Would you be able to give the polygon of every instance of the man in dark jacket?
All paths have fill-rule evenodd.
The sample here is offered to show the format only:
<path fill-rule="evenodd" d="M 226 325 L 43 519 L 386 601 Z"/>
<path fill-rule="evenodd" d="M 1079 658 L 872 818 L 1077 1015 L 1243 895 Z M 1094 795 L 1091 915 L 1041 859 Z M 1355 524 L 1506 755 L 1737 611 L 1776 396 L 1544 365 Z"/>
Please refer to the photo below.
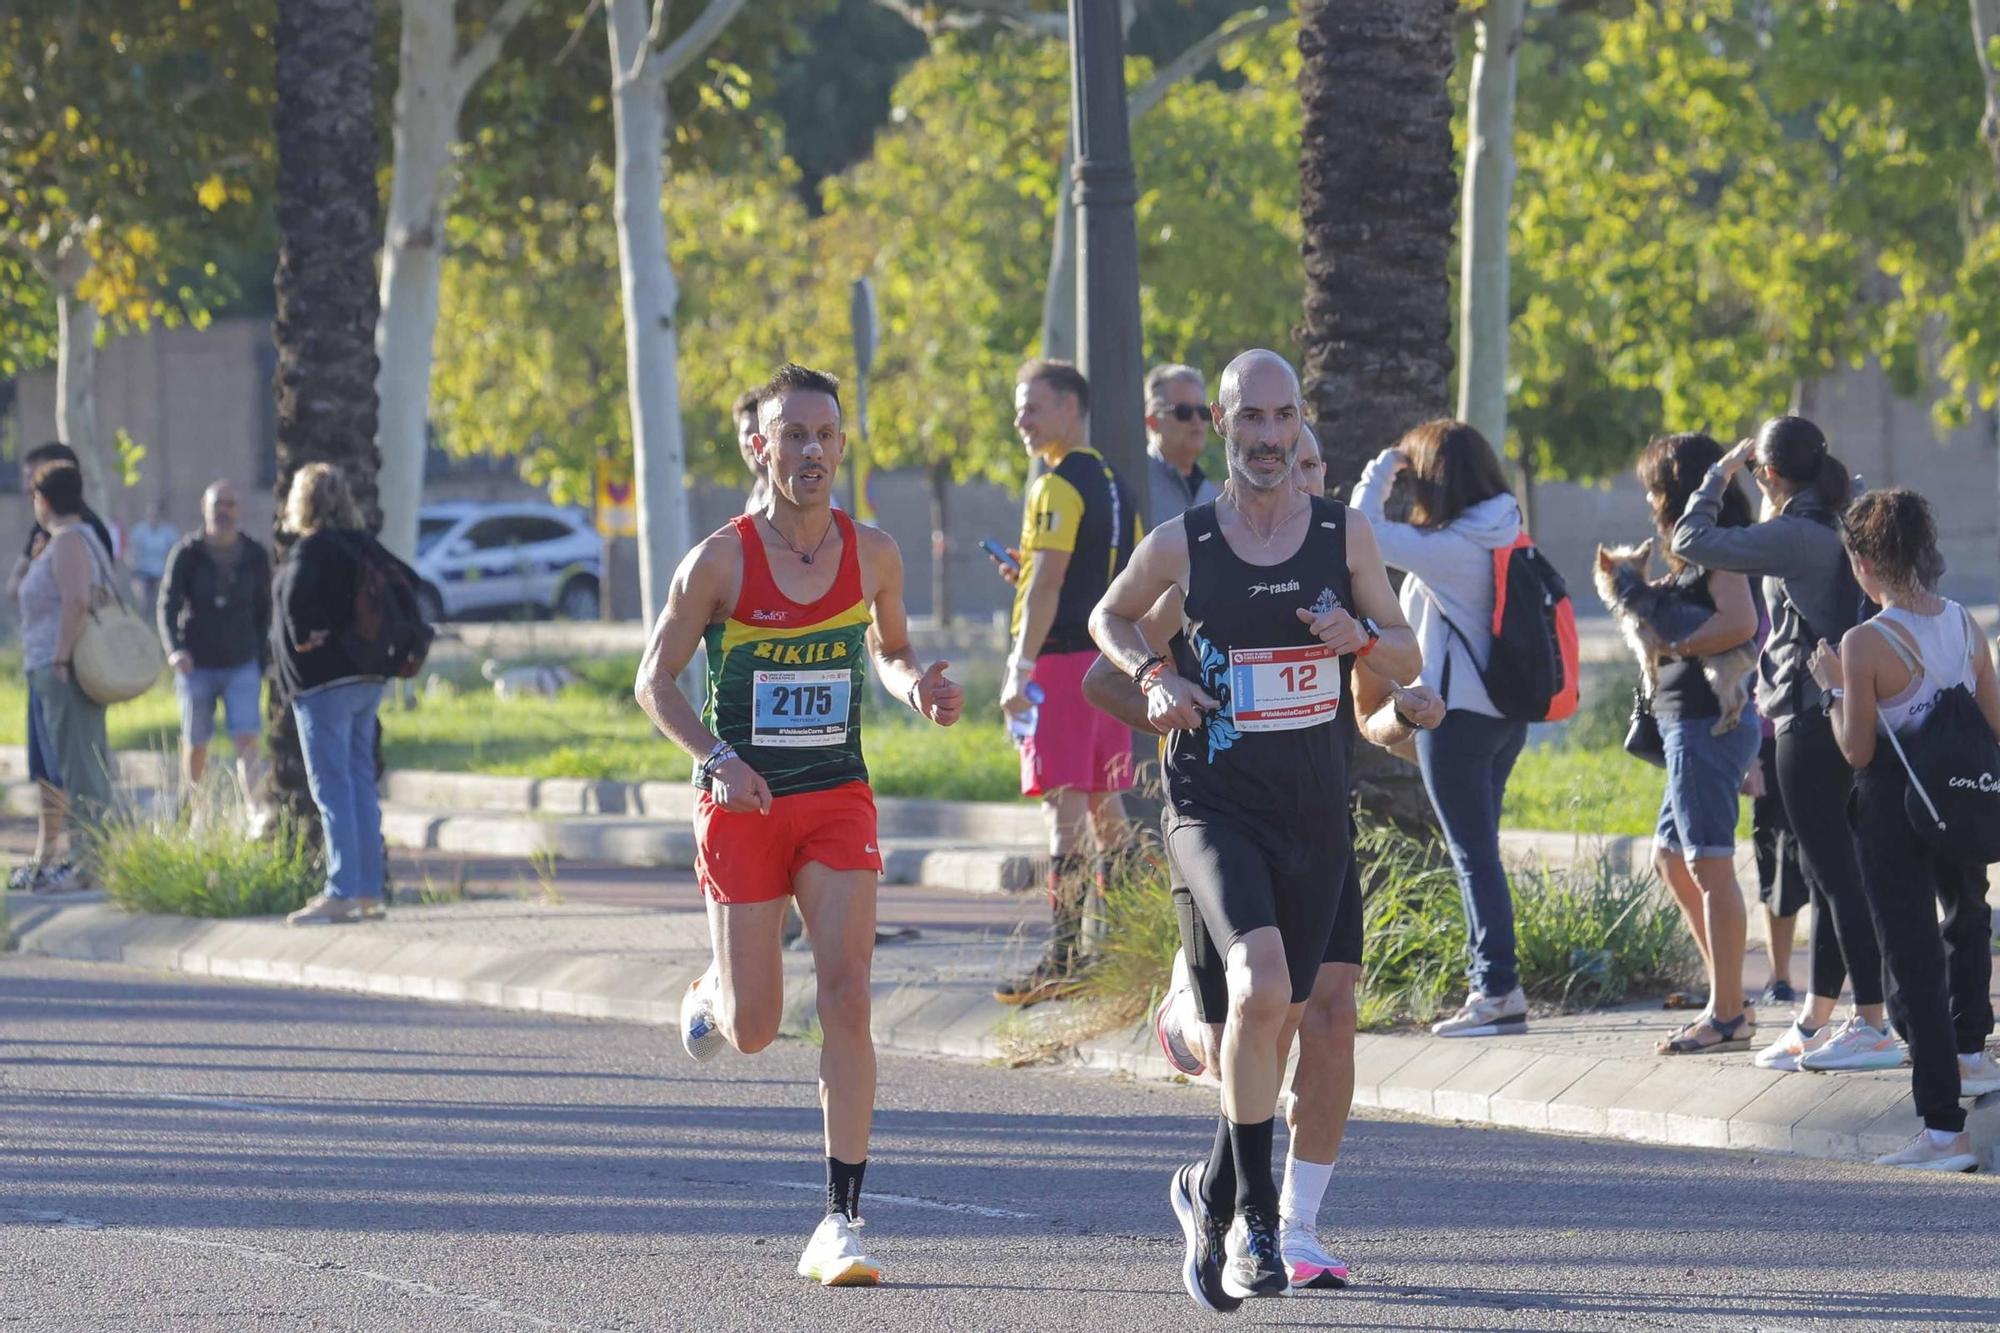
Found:
<path fill-rule="evenodd" d="M 219 479 L 203 493 L 203 527 L 182 537 L 169 554 L 158 604 L 158 624 L 180 701 L 186 777 L 191 784 L 201 780 L 215 727 L 215 708 L 220 701 L 246 792 L 250 790 L 261 728 L 262 673 L 272 616 L 270 558 L 262 546 L 239 530 L 239 494 L 229 481 Z"/>

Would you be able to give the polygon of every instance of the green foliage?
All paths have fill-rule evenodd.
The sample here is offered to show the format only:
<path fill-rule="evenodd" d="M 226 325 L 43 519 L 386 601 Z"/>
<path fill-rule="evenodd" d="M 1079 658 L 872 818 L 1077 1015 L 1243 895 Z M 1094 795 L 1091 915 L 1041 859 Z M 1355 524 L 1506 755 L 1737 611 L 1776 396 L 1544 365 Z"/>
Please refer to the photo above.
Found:
<path fill-rule="evenodd" d="M 219 769 L 185 797 L 171 783 L 150 811 L 133 809 L 111 816 L 92 844 L 91 860 L 96 874 L 114 901 L 129 911 L 204 917 L 270 916 L 295 910 L 318 890 L 323 880 L 319 857 L 302 830 L 282 819 L 260 837 L 245 836 L 249 812 L 234 778 Z"/>
<path fill-rule="evenodd" d="M 132 437 L 129 431 L 121 427 L 114 432 L 113 440 L 119 477 L 123 486 L 130 488 L 139 485 L 142 478 L 142 465 L 148 453 L 147 448 Z"/>
<path fill-rule="evenodd" d="M 1633 994 L 1668 989 L 1687 980 L 1699 962 L 1679 916 L 1650 879 L 1634 879 L 1601 861 L 1558 872 L 1542 866 L 1513 874 L 1522 985 L 1535 1000 L 1570 1010 L 1616 1004 Z M 1466 934 L 1456 877 L 1434 847 L 1384 825 L 1365 824 L 1357 846 L 1364 887 L 1364 979 L 1358 998 L 1362 1027 L 1379 1028 L 1426 1021 L 1463 998 Z M 1106 938 L 1085 993 L 1098 1032 L 1138 1020 L 1164 989 L 1180 939 L 1157 840 L 1148 837 L 1113 876 L 1105 894 Z"/>
<path fill-rule="evenodd" d="M 270 0 L 223 0 L 128 7 L 118 13 L 61 0 L 18 0 L 0 16 L 0 311 L 0 374 L 10 374 L 52 352 L 53 284 L 75 280 L 78 298 L 92 303 L 113 328 L 144 328 L 153 323 L 205 325 L 209 304 L 227 292 L 213 257 L 231 235 L 247 237 L 262 221 L 253 204 L 265 187 L 270 169 Z"/>

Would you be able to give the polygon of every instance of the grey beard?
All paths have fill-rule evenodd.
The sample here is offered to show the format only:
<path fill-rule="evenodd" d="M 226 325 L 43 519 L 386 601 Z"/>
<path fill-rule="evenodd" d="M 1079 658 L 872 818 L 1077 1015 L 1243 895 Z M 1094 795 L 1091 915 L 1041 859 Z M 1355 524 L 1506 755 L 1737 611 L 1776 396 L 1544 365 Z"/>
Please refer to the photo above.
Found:
<path fill-rule="evenodd" d="M 1231 455 L 1230 460 L 1230 479 L 1237 484 L 1256 491 L 1272 491 L 1291 484 L 1291 470 L 1290 466 L 1266 479 L 1249 468 L 1247 456 Z"/>

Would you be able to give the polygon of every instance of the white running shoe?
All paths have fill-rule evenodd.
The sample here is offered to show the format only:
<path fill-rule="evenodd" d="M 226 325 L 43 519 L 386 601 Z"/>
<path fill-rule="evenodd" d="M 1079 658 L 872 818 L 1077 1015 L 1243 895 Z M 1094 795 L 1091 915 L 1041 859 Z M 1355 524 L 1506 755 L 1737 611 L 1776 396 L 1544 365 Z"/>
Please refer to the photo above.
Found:
<path fill-rule="evenodd" d="M 1474 991 L 1456 1013 L 1433 1024 L 1430 1029 L 1433 1035 L 1448 1038 L 1493 1036 L 1525 1033 L 1527 1026 L 1528 1007 L 1523 989 L 1517 986 L 1504 995 L 1490 996 Z"/>
<path fill-rule="evenodd" d="M 700 1063 L 715 1057 L 726 1041 L 714 1013 L 712 991 L 712 969 L 689 984 L 681 1005 L 680 1028 L 684 1048 L 689 1056 Z"/>
<path fill-rule="evenodd" d="M 829 1287 L 874 1286 L 882 1281 L 881 1268 L 862 1249 L 855 1232 L 864 1225 L 862 1219 L 850 1219 L 843 1213 L 831 1213 L 824 1217 L 810 1239 L 797 1266 L 799 1275 Z"/>
<path fill-rule="evenodd" d="M 1805 1052 L 1798 1059 L 1797 1068 L 1808 1072 L 1836 1072 L 1893 1069 L 1901 1066 L 1903 1057 L 1895 1038 L 1873 1026 L 1857 1014 L 1853 1016 L 1824 1044 L 1817 1049 Z"/>
<path fill-rule="evenodd" d="M 1756 1067 L 1793 1073 L 1799 1069 L 1799 1060 L 1804 1054 L 1818 1050 L 1832 1039 L 1838 1029 L 1836 1024 L 1829 1020 L 1808 1036 L 1798 1021 L 1794 1020 L 1784 1033 L 1752 1058 Z"/>
<path fill-rule="evenodd" d="M 1302 1221 L 1283 1220 L 1280 1229 L 1280 1248 L 1292 1292 L 1315 1288 L 1339 1289 L 1349 1286 L 1349 1269 L 1345 1262 L 1326 1251 L 1320 1243 L 1312 1226 Z"/>
<path fill-rule="evenodd" d="M 1990 1054 L 1983 1052 L 1958 1057 L 1961 1080 L 1961 1098 L 1973 1098 L 2000 1091 L 2000 1062 L 1996 1062 Z"/>
<path fill-rule="evenodd" d="M 1199 1078 L 1205 1071 L 1205 1065 L 1198 1050 L 1189 1041 L 1183 1018 L 1190 1006 L 1183 1001 L 1191 998 L 1191 980 L 1184 953 L 1176 952 L 1170 985 L 1162 996 L 1154 1016 L 1155 1033 L 1168 1063 L 1175 1071 L 1189 1078 Z"/>
<path fill-rule="evenodd" d="M 1976 1170 L 1979 1161 L 1972 1150 L 1969 1135 L 1963 1131 L 1939 1144 L 1927 1128 L 1917 1132 L 1909 1144 L 1896 1152 L 1875 1158 L 1876 1165 L 1945 1172 L 1970 1172 Z"/>

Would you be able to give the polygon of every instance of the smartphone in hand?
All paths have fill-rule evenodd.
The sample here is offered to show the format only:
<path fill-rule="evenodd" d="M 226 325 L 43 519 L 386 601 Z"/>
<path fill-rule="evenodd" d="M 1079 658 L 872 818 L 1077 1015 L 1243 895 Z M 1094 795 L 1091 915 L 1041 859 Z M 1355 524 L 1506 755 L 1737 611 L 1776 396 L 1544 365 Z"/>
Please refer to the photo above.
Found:
<path fill-rule="evenodd" d="M 984 538 L 979 543 L 980 548 L 992 559 L 1003 568 L 1015 573 L 1019 573 L 1019 563 L 1003 545 L 991 538 Z"/>

